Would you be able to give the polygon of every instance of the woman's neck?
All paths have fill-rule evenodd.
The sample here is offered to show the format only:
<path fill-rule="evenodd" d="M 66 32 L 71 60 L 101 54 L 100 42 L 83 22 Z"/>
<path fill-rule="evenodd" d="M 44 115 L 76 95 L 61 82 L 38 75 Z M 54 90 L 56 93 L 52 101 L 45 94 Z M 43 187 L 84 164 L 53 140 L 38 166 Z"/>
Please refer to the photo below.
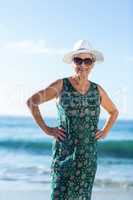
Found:
<path fill-rule="evenodd" d="M 73 80 L 76 80 L 77 84 L 81 86 L 88 84 L 88 75 L 84 76 L 81 76 L 77 74 L 73 75 L 75 76 L 71 76 L 75 79 Z"/>

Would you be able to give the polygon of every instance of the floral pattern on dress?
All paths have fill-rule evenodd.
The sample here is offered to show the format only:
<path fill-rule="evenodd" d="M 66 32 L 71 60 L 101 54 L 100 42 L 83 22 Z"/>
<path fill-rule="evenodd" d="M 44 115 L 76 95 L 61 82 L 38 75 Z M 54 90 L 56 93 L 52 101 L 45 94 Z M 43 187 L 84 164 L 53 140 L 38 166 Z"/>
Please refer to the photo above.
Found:
<path fill-rule="evenodd" d="M 64 140 L 57 141 L 56 139 L 53 140 L 52 151 L 51 176 L 51 200 L 91 200 L 92 189 L 94 181 L 97 168 L 97 140 L 95 134 L 98 128 L 99 117 L 100 113 L 100 105 L 101 101 L 99 92 L 97 86 L 95 82 L 90 81 L 90 85 L 89 89 L 86 94 L 82 94 L 75 89 L 66 76 L 63 80 L 63 89 L 59 96 L 59 101 L 56 103 L 58 112 L 58 127 L 65 129 L 66 136 Z"/>

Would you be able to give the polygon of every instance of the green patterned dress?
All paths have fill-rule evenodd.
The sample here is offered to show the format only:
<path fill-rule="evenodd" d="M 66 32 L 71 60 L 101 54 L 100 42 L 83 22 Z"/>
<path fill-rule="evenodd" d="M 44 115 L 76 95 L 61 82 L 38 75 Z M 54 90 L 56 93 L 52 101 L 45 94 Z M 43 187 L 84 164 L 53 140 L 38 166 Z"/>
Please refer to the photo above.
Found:
<path fill-rule="evenodd" d="M 63 88 L 60 94 L 58 103 L 56 102 L 58 114 L 58 127 L 65 129 L 66 136 L 64 140 L 59 141 L 54 138 L 52 146 L 52 152 L 51 175 L 50 173 L 51 181 L 51 200 L 90 200 L 92 191 L 93 184 L 97 168 L 97 140 L 95 136 L 96 130 L 98 130 L 98 126 L 100 111 L 100 106 L 101 100 L 97 85 L 95 82 L 90 81 L 90 86 L 88 90 L 85 94 L 82 94 L 76 90 L 67 77 L 63 78 Z"/>

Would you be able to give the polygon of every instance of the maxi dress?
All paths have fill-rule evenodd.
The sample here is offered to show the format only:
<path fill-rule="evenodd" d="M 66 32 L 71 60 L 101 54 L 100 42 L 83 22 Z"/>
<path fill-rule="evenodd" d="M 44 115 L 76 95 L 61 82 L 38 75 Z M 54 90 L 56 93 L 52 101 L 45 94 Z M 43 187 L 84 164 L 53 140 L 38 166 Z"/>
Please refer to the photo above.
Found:
<path fill-rule="evenodd" d="M 97 145 L 96 132 L 98 129 L 98 125 L 100 112 L 100 108 L 101 98 L 98 90 L 97 83 L 90 81 L 90 85 L 86 93 L 84 95 L 75 88 L 66 76 L 63 80 L 63 88 L 59 96 L 59 101 L 56 102 L 58 115 L 57 122 L 58 120 L 58 128 L 64 128 L 66 136 L 64 140 L 60 139 L 58 140 L 54 138 L 52 145 L 52 151 L 51 174 L 50 173 L 51 181 L 51 187 L 50 200 L 91 200 L 91 197 L 93 185 L 97 168 Z"/>

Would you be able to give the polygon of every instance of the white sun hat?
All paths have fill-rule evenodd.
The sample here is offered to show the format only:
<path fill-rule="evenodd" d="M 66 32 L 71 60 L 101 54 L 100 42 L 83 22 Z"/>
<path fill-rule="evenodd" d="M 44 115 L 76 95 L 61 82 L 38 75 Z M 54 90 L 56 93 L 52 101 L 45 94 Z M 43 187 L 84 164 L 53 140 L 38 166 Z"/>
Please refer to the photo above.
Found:
<path fill-rule="evenodd" d="M 90 43 L 86 40 L 78 40 L 74 45 L 72 51 L 69 52 L 64 55 L 63 60 L 65 63 L 70 64 L 72 62 L 72 58 L 76 55 L 80 53 L 89 53 L 94 57 L 95 61 L 95 62 L 100 63 L 104 61 L 104 57 L 102 53 L 102 52 L 99 51 L 93 48 L 92 47 Z"/>

